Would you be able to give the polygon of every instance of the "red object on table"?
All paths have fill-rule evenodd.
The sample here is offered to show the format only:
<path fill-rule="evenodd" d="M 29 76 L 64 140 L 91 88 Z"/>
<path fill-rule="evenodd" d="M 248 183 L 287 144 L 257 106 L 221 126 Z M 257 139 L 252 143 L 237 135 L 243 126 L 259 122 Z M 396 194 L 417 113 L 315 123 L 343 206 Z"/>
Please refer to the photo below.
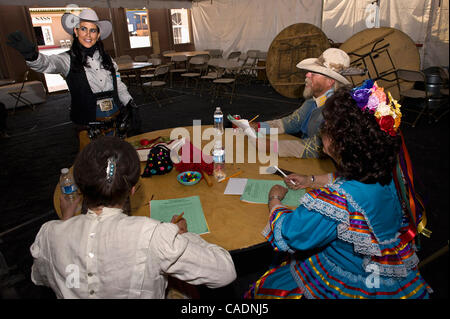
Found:
<path fill-rule="evenodd" d="M 189 171 L 197 171 L 204 172 L 209 175 L 213 174 L 214 165 L 212 159 L 211 155 L 204 155 L 202 151 L 192 145 L 194 144 L 187 140 L 185 144 L 181 149 L 181 161 L 178 163 L 174 163 L 175 169 L 180 172 Z M 205 162 L 204 158 L 206 158 L 208 162 Z"/>

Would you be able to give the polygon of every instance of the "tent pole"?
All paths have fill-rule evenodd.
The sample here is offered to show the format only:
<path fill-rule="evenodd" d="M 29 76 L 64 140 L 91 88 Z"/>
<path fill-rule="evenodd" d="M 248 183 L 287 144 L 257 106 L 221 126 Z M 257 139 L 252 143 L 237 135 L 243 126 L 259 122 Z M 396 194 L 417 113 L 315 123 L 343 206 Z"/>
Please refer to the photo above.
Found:
<path fill-rule="evenodd" d="M 326 0 L 322 0 L 321 3 L 321 12 L 320 25 L 319 27 L 322 31 L 323 25 L 323 17 L 324 1 Z"/>
<path fill-rule="evenodd" d="M 113 43 L 115 58 L 119 57 L 118 56 L 118 53 L 116 44 L 115 31 L 113 27 L 112 36 Z M 111 9 L 110 0 L 107 0 L 108 7 L 110 19 L 111 23 L 113 23 L 113 21 Z"/>

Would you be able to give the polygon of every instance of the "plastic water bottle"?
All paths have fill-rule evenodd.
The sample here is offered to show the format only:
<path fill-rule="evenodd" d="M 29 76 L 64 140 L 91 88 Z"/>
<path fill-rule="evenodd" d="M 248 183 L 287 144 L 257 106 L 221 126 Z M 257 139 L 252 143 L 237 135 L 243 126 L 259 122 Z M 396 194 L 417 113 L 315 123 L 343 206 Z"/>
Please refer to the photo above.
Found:
<path fill-rule="evenodd" d="M 216 109 L 214 113 L 214 127 L 216 131 L 216 134 L 221 135 L 222 135 L 224 131 L 223 120 L 223 114 L 220 107 L 216 107 Z"/>
<path fill-rule="evenodd" d="M 220 140 L 216 140 L 214 144 L 213 154 L 214 168 L 213 174 L 217 181 L 219 181 L 225 178 L 226 177 L 225 168 L 225 152 L 223 148 L 222 147 L 222 141 Z"/>
<path fill-rule="evenodd" d="M 77 193 L 77 189 L 78 189 L 75 183 L 71 173 L 70 173 L 68 168 L 62 168 L 61 170 L 60 183 L 61 191 L 67 199 L 73 201 L 77 198 L 78 194 Z"/>

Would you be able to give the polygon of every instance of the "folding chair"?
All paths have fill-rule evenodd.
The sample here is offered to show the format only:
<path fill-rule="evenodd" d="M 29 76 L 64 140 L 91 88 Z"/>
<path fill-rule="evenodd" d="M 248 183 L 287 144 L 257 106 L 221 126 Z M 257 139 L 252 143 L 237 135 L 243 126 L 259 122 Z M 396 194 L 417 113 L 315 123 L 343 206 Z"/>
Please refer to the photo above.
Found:
<path fill-rule="evenodd" d="M 195 85 L 192 89 L 197 90 L 200 77 L 205 74 L 208 66 L 209 55 L 205 56 L 206 55 L 199 55 L 191 58 L 188 62 L 187 72 L 180 75 L 184 78 L 184 84 L 185 88 L 188 88 L 188 81 L 191 80 L 195 81 Z"/>
<path fill-rule="evenodd" d="M 235 92 L 236 82 L 237 77 L 241 71 L 241 64 L 237 61 L 227 60 L 223 60 L 225 61 L 220 62 L 218 69 L 219 71 L 219 75 L 217 79 L 213 80 L 214 87 L 213 89 L 212 104 L 215 99 L 219 98 L 221 91 L 225 92 L 227 88 L 230 89 L 230 104 L 232 104 L 233 97 Z"/>
<path fill-rule="evenodd" d="M 429 123 L 430 122 L 431 112 L 430 113 L 429 102 L 430 95 L 427 89 L 427 81 L 426 77 L 424 73 L 420 71 L 409 70 L 403 69 L 397 69 L 396 74 L 398 79 L 397 82 L 398 87 L 400 96 L 400 101 L 403 110 L 418 113 L 418 114 L 414 121 L 411 123 L 404 121 L 402 122 L 409 124 L 413 127 L 415 127 L 420 118 L 425 114 L 428 118 Z M 423 101 L 420 106 L 420 110 L 416 110 L 403 104 L 404 98 L 419 99 Z M 418 88 L 423 86 L 423 89 Z M 412 84 L 414 86 L 410 88 Z"/>
<path fill-rule="evenodd" d="M 147 62 L 149 59 L 147 55 L 139 55 L 135 57 L 134 60 L 134 61 L 139 62 Z"/>
<path fill-rule="evenodd" d="M 187 72 L 187 56 L 185 55 L 176 55 L 171 58 L 172 67 L 169 72 L 170 72 L 170 86 L 172 89 L 173 85 L 173 80 L 174 74 L 181 74 Z"/>
<path fill-rule="evenodd" d="M 266 70 L 266 66 L 267 52 L 263 52 L 261 51 L 257 53 L 257 60 L 252 70 L 256 75 L 257 80 L 263 80 L 264 84 L 266 84 L 267 80 Z"/>
<path fill-rule="evenodd" d="M 212 82 L 218 78 L 219 78 L 219 66 L 222 62 L 227 60 L 220 58 L 211 58 L 208 62 L 207 71 L 206 69 L 206 74 L 200 77 L 201 81 L 200 90 L 199 94 L 201 97 L 205 84 L 205 83 L 209 84 L 209 91 L 212 92 L 213 90 L 213 84 Z"/>
<path fill-rule="evenodd" d="M 241 51 L 234 51 L 232 52 L 228 55 L 227 60 L 231 60 L 238 61 L 238 60 L 241 55 Z"/>
<path fill-rule="evenodd" d="M 167 65 L 161 65 L 156 67 L 154 74 L 153 80 L 143 83 L 143 86 L 144 90 L 147 90 L 160 107 L 162 106 L 160 101 L 158 99 L 156 94 L 160 92 L 163 93 L 166 97 L 172 104 L 172 101 L 164 89 L 167 83 L 167 78 L 169 71 L 169 66 Z"/>
<path fill-rule="evenodd" d="M 440 67 L 439 66 L 439 71 L 442 82 L 442 86 L 440 89 L 440 100 L 439 106 L 432 114 L 435 119 L 435 122 L 437 122 L 444 116 L 449 113 L 449 73 L 448 68 Z M 444 109 L 442 112 L 440 111 Z M 441 112 L 440 114 L 437 113 Z"/>
<path fill-rule="evenodd" d="M 243 63 L 241 71 L 241 78 L 247 83 L 245 84 L 250 84 L 253 78 L 256 78 L 256 72 L 255 68 L 257 63 L 258 58 L 259 50 L 248 50 L 246 54 L 246 57 Z"/>
<path fill-rule="evenodd" d="M 154 77 L 154 73 L 157 67 L 162 64 L 162 60 L 159 58 L 150 58 L 152 59 L 148 59 L 148 62 L 152 64 L 152 66 L 147 68 L 146 68 L 142 71 L 140 76 L 142 80 L 146 80 L 153 79 Z"/>
<path fill-rule="evenodd" d="M 19 102 L 21 102 L 28 106 L 30 106 L 33 111 L 35 110 L 35 107 L 33 103 L 27 99 L 22 96 L 22 93 L 26 92 L 24 89 L 25 82 L 28 80 L 29 70 L 27 70 L 24 74 L 22 84 L 19 90 L 8 91 L 8 94 L 17 100 L 13 108 L 12 114 L 15 114 L 15 111 L 17 106 Z"/>
<path fill-rule="evenodd" d="M 211 58 L 222 58 L 223 56 L 223 50 L 221 49 L 208 49 L 205 51 L 208 51 Z"/>

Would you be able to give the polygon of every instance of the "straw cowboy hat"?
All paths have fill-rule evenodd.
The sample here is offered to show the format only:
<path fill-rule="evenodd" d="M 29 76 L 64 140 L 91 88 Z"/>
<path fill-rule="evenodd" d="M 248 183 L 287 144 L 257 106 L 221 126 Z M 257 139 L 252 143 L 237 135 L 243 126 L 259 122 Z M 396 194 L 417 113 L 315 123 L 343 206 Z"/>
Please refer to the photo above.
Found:
<path fill-rule="evenodd" d="M 85 21 L 93 23 L 97 25 L 100 31 L 100 39 L 103 40 L 107 38 L 111 34 L 112 30 L 112 25 L 110 21 L 106 20 L 99 20 L 99 19 L 95 11 L 91 9 L 83 9 L 78 16 L 71 13 L 66 13 L 62 16 L 61 20 L 62 26 L 68 34 L 73 35 L 73 28 L 79 26 L 80 21 Z"/>
<path fill-rule="evenodd" d="M 350 63 L 350 59 L 348 55 L 343 51 L 339 49 L 335 48 L 329 48 L 322 53 L 318 58 L 308 58 L 303 60 L 296 65 L 298 68 L 317 73 L 321 74 L 336 80 L 343 84 L 348 85 L 351 83 L 340 73 L 349 67 Z"/>

